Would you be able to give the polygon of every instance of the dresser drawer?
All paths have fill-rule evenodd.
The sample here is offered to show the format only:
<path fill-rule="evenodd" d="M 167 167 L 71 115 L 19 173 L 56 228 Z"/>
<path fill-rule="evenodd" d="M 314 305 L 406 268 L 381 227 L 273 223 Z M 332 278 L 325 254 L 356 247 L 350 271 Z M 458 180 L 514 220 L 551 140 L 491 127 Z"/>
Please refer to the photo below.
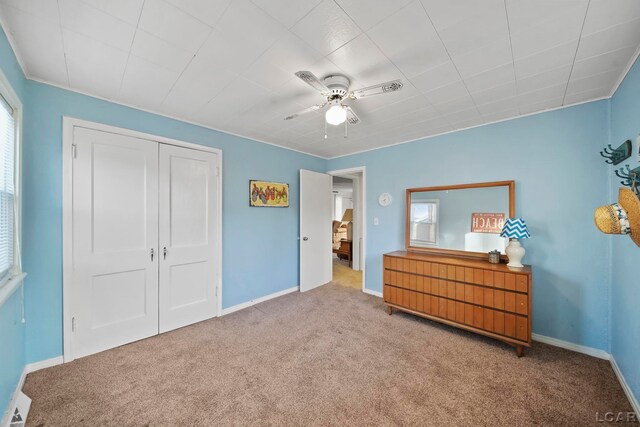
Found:
<path fill-rule="evenodd" d="M 385 257 L 384 269 L 404 273 L 410 276 L 414 275 L 420 277 L 446 280 L 477 285 L 499 289 L 505 289 L 522 293 L 529 293 L 528 276 L 522 274 L 497 272 L 475 268 L 468 268 L 437 263 L 401 260 L 391 257 Z M 388 280 L 385 275 L 385 282 Z"/>
<path fill-rule="evenodd" d="M 395 252 L 401 256 L 384 256 L 383 265 L 383 292 L 384 302 L 390 306 L 422 316 L 500 339 L 518 347 L 531 345 L 531 275 L 530 268 L 526 267 L 522 272 L 514 271 L 502 264 L 494 265 L 478 261 L 409 253 L 405 252 Z"/>

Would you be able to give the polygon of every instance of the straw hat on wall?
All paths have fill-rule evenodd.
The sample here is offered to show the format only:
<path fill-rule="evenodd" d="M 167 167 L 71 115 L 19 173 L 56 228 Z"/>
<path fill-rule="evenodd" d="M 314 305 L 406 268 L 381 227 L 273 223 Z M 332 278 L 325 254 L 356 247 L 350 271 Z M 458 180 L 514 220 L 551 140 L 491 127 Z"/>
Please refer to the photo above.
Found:
<path fill-rule="evenodd" d="M 640 200 L 636 194 L 630 189 L 626 188 L 620 188 L 619 192 L 618 203 L 599 207 L 595 210 L 594 217 L 596 225 L 601 232 L 608 234 L 629 234 L 633 241 L 640 247 Z"/>

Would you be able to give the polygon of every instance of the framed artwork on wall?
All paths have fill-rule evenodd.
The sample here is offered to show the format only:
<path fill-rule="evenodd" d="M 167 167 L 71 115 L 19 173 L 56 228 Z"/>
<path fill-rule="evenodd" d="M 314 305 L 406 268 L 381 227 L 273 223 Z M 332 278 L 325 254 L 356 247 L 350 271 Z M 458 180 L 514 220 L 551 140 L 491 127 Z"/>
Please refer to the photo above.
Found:
<path fill-rule="evenodd" d="M 249 190 L 250 194 L 250 206 L 255 207 L 289 207 L 289 186 L 287 183 L 283 183 L 255 180 L 250 180 Z"/>

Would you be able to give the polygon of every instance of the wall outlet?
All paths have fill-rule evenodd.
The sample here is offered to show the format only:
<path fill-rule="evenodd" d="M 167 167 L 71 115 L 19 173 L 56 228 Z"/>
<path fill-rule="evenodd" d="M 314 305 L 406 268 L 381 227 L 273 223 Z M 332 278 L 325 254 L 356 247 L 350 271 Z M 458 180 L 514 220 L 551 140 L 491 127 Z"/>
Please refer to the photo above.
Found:
<path fill-rule="evenodd" d="M 374 225 L 379 225 L 379 221 L 378 217 L 374 217 L 373 222 Z"/>

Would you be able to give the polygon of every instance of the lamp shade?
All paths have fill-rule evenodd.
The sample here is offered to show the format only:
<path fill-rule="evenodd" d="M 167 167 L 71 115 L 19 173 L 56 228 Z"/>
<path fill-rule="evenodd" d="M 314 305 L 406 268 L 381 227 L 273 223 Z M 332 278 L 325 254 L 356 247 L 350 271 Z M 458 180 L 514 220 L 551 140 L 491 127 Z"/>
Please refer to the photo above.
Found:
<path fill-rule="evenodd" d="M 344 213 L 342 218 L 342 222 L 349 222 L 353 221 L 353 209 L 346 209 Z"/>
<path fill-rule="evenodd" d="M 521 218 L 508 218 L 506 221 L 500 234 L 501 237 L 520 239 L 529 238 L 530 236 L 525 220 Z"/>
<path fill-rule="evenodd" d="M 338 104 L 334 104 L 325 114 L 325 118 L 327 123 L 333 125 L 338 125 L 344 123 L 346 119 L 347 113 L 345 108 Z"/>

